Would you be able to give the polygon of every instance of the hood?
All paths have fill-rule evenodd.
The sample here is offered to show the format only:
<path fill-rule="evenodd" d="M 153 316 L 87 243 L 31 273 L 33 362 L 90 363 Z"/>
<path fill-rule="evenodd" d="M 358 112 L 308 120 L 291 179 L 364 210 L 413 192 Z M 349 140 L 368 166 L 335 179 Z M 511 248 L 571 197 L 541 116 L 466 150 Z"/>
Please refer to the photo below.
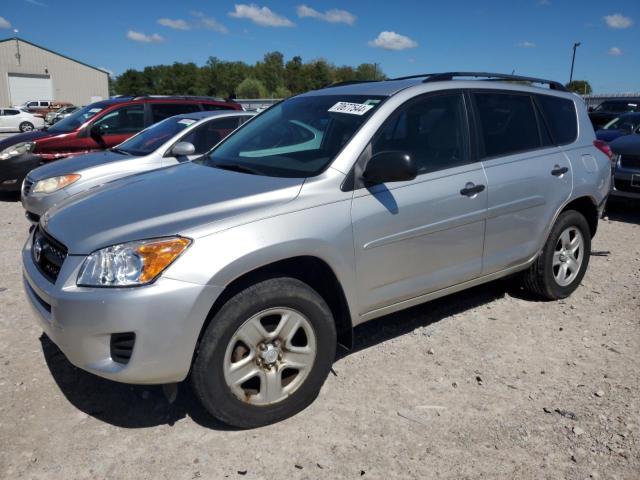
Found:
<path fill-rule="evenodd" d="M 50 234 L 66 246 L 70 254 L 88 254 L 102 247 L 134 240 L 145 239 L 179 234 L 191 228 L 219 221 L 250 212 L 266 216 L 266 209 L 293 200 L 298 194 L 305 179 L 295 178 L 279 178 L 233 172 L 191 163 L 175 166 L 127 177 L 71 197 L 52 208 L 41 218 L 41 225 Z"/>
<path fill-rule="evenodd" d="M 52 134 L 42 130 L 36 130 L 24 133 L 10 136 L 10 137 L 0 141 L 0 151 L 12 146 L 20 143 L 33 141 L 39 139 L 47 137 L 52 137 Z"/>
<path fill-rule="evenodd" d="M 600 140 L 607 142 L 611 142 L 616 139 L 627 134 L 620 130 L 614 129 L 609 129 L 607 130 L 601 129 L 596 132 L 596 137 Z"/>
<path fill-rule="evenodd" d="M 629 134 L 631 135 L 626 135 L 619 138 L 610 143 L 610 147 L 615 154 L 626 155 L 631 155 L 640 156 L 640 134 Z"/>
<path fill-rule="evenodd" d="M 112 162 L 125 160 L 133 157 L 123 154 L 110 151 L 101 151 L 58 160 L 43 165 L 33 170 L 29 174 L 30 178 L 36 181 L 55 176 L 76 173 L 89 168 Z"/>

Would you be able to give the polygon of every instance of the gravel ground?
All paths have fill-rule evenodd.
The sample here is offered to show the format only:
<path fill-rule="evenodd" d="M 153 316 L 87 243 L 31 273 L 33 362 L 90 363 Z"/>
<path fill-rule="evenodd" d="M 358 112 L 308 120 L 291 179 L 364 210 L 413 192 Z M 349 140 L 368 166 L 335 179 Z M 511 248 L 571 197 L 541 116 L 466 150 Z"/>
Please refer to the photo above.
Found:
<path fill-rule="evenodd" d="M 305 478 L 339 478 L 636 479 L 640 478 L 640 297 L 640 214 L 637 205 L 615 205 L 593 243 L 594 255 L 582 286 L 567 301 L 543 302 L 532 299 L 507 280 L 490 284 L 368 323 L 356 330 L 357 349 L 336 361 L 332 374 L 314 404 L 297 416 L 279 424 L 251 431 L 230 430 L 210 419 L 195 402 L 187 385 L 181 385 L 176 403 L 168 406 L 159 387 L 135 387 L 106 381 L 74 368 L 48 339 L 43 337 L 25 300 L 21 287 L 19 251 L 28 229 L 18 202 L 0 202 L 0 449 L 0 478 L 63 479 L 130 478 L 138 479 Z"/>

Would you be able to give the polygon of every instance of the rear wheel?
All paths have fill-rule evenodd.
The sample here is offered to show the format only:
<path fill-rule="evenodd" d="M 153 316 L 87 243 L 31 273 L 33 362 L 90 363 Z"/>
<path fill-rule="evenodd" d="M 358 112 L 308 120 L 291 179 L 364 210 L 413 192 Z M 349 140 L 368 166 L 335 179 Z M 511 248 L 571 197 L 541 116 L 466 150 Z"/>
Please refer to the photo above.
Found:
<path fill-rule="evenodd" d="M 34 131 L 34 126 L 32 123 L 28 122 L 23 122 L 19 125 L 19 130 L 22 132 Z"/>
<path fill-rule="evenodd" d="M 212 319 L 203 336 L 193 365 L 192 382 L 196 394 L 205 408 L 215 417 L 233 426 L 251 428 L 273 423 L 298 413 L 315 399 L 328 374 L 335 356 L 336 340 L 335 326 L 329 307 L 317 292 L 301 281 L 291 278 L 275 278 L 258 283 L 242 291 L 227 301 Z"/>
<path fill-rule="evenodd" d="M 540 255 L 535 262 L 525 274 L 524 282 L 525 288 L 538 295 L 547 299 L 553 300 L 567 297 L 577 288 L 584 276 L 590 259 L 591 243 L 591 236 L 588 224 L 583 215 L 576 211 L 571 210 L 562 213 L 558 218 Z"/>

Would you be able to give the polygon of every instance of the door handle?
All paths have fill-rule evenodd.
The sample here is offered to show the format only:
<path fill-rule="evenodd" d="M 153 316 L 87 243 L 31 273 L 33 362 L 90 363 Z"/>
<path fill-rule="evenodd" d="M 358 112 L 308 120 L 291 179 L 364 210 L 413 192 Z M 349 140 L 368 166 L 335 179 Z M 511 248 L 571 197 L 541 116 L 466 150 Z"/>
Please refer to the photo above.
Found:
<path fill-rule="evenodd" d="M 471 197 L 472 197 L 481 192 L 485 190 L 485 185 L 476 185 L 470 182 L 466 184 L 464 188 L 460 190 L 460 194 L 464 196 Z"/>
<path fill-rule="evenodd" d="M 555 165 L 553 170 L 551 172 L 552 175 L 555 176 L 561 176 L 569 171 L 568 167 L 560 167 L 559 165 Z"/>

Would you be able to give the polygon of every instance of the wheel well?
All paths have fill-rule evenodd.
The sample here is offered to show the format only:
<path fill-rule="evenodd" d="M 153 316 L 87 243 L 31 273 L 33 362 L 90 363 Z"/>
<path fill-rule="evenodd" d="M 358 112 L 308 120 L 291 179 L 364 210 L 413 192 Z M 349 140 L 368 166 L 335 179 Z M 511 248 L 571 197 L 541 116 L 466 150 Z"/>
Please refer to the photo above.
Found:
<path fill-rule="evenodd" d="M 569 210 L 575 210 L 582 214 L 585 218 L 590 228 L 591 235 L 592 239 L 596 233 L 598 225 L 598 210 L 594 201 L 588 197 L 581 197 L 572 201 L 563 208 L 563 212 Z"/>
<path fill-rule="evenodd" d="M 297 279 L 307 284 L 322 296 L 330 308 L 336 325 L 338 343 L 349 349 L 352 347 L 353 337 L 352 325 L 348 305 L 342 288 L 332 269 L 324 261 L 312 256 L 299 256 L 269 264 L 247 273 L 239 277 L 229 284 L 215 302 L 200 333 L 200 338 L 211 320 L 226 301 L 249 286 L 257 282 L 277 277 L 284 276 Z"/>

